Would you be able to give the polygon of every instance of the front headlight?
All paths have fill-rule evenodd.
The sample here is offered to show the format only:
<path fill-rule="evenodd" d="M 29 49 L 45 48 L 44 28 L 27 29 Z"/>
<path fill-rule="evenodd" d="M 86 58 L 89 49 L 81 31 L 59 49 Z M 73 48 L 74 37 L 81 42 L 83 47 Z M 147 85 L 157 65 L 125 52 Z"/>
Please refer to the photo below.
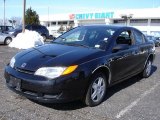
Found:
<path fill-rule="evenodd" d="M 14 67 L 15 61 L 16 61 L 14 57 L 13 57 L 10 62 L 10 65 L 13 69 Z"/>
<path fill-rule="evenodd" d="M 47 78 L 52 79 L 56 78 L 62 75 L 66 75 L 71 73 L 79 66 L 75 65 L 74 66 L 64 67 L 43 67 L 38 69 L 35 73 L 35 75 L 47 77 Z"/>

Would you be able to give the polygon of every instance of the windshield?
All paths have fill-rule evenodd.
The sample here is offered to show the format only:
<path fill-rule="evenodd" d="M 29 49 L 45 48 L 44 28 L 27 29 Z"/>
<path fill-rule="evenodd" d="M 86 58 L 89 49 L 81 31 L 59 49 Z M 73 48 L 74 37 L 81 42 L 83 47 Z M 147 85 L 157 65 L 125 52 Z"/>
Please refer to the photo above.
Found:
<path fill-rule="evenodd" d="M 106 27 L 86 27 L 82 26 L 71 30 L 72 31 L 67 32 L 56 39 L 54 42 L 62 44 L 73 45 L 88 47 L 96 48 L 100 48 L 101 44 L 105 44 L 106 43 L 107 45 L 108 40 L 113 34 L 115 31 L 115 29 Z"/>

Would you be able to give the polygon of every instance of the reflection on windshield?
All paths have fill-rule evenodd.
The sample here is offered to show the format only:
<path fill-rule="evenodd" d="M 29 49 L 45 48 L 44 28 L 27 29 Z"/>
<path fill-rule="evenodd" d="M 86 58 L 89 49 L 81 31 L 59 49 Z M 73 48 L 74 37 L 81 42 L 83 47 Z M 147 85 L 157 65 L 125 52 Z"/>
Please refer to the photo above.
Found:
<path fill-rule="evenodd" d="M 109 38 L 114 34 L 115 30 L 112 28 L 113 29 L 106 27 L 85 27 L 81 26 L 83 27 L 78 27 L 64 34 L 57 38 L 54 42 L 61 44 L 65 44 L 69 45 L 80 46 L 87 47 L 98 48 L 98 45 L 100 49 L 101 44 L 107 44 Z"/>

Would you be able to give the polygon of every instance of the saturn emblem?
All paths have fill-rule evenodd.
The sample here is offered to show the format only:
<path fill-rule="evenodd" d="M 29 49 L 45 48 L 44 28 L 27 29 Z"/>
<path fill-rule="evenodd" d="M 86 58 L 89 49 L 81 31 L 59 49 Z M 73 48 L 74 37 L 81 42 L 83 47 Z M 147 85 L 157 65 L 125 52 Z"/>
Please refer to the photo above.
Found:
<path fill-rule="evenodd" d="M 20 66 L 23 68 L 28 64 L 26 63 L 24 63 Z"/>

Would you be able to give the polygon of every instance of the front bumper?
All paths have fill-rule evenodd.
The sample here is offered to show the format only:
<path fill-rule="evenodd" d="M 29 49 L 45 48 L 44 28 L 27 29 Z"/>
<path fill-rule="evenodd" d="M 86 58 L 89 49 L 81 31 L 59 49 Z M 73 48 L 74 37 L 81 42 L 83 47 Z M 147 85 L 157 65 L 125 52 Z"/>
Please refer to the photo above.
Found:
<path fill-rule="evenodd" d="M 74 100 L 83 98 L 83 96 L 85 92 L 85 78 L 80 75 L 81 76 L 80 78 L 78 74 L 73 74 L 69 76 L 65 76 L 52 80 L 48 80 L 44 77 L 36 76 L 33 74 L 29 74 L 17 71 L 17 70 L 10 67 L 11 66 L 6 66 L 5 69 L 5 74 L 4 74 L 6 81 L 7 86 L 13 91 L 17 93 L 30 99 L 32 99 L 40 102 L 49 103 L 57 103 L 73 101 Z"/>

